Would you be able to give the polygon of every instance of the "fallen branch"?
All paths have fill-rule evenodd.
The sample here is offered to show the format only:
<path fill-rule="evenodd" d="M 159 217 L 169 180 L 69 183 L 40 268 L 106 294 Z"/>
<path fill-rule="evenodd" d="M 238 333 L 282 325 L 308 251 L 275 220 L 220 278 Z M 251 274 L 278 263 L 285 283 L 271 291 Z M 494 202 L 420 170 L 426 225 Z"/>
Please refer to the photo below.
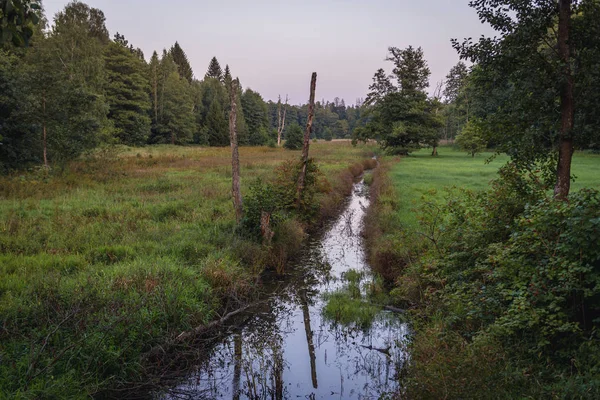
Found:
<path fill-rule="evenodd" d="M 226 314 L 219 319 L 204 325 L 201 325 L 189 331 L 185 331 L 181 333 L 171 341 L 164 344 L 164 347 L 159 345 L 155 346 L 146 354 L 145 358 L 152 358 L 161 353 L 166 353 L 165 349 L 194 337 L 196 337 L 208 332 L 218 327 L 235 316 L 244 312 L 250 308 L 257 306 L 257 305 L 265 302 L 267 300 L 261 300 L 247 305 Z"/>
<path fill-rule="evenodd" d="M 384 309 L 392 312 L 399 313 L 405 313 L 406 311 L 404 310 L 393 306 L 387 305 L 388 306 L 384 306 Z"/>

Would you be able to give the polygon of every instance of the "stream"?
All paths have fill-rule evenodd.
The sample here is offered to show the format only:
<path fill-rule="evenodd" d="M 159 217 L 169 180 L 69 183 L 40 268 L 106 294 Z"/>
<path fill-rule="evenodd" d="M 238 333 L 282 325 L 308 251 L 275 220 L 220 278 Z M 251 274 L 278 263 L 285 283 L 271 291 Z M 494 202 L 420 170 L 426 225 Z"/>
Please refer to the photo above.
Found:
<path fill-rule="evenodd" d="M 262 305 L 247 311 L 243 324 L 229 328 L 224 337 L 207 351 L 205 359 L 199 360 L 195 368 L 177 385 L 155 396 L 160 399 L 376 399 L 392 397 L 399 389 L 399 375 L 408 358 L 404 345 L 409 333 L 407 324 L 396 314 L 376 307 L 367 322 L 360 324 L 346 321 L 338 322 L 324 311 L 333 293 L 347 292 L 354 287 L 353 298 L 361 302 L 360 310 L 374 309 L 368 301 L 368 294 L 374 279 L 366 262 L 363 241 L 360 234 L 366 209 L 369 204 L 368 187 L 361 181 L 354 185 L 353 192 L 340 216 L 328 224 L 321 234 L 314 236 L 299 257 L 291 263 L 288 273 L 273 282 L 268 300 Z M 352 275 L 361 277 L 353 283 L 347 278 Z"/>

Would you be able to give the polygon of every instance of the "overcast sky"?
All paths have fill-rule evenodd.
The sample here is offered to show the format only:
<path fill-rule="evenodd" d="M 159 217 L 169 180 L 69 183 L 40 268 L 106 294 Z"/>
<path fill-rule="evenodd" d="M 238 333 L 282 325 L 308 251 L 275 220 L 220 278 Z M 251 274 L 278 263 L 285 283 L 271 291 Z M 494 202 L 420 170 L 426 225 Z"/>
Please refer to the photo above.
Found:
<path fill-rule="evenodd" d="M 148 60 L 154 50 L 161 51 L 178 41 L 188 56 L 196 77 L 202 80 L 211 57 L 216 56 L 223 68 L 228 63 L 233 75 L 239 77 L 243 86 L 260 92 L 266 100 L 276 100 L 278 95 L 289 94 L 292 104 L 307 102 L 311 72 L 318 72 L 316 99 L 331 100 L 335 97 L 344 98 L 347 104 L 354 104 L 356 99 L 365 97 L 374 72 L 380 67 L 391 73 L 391 63 L 384 61 L 388 46 L 404 48 L 410 45 L 422 47 L 432 73 L 430 84 L 433 88 L 459 60 L 450 43 L 451 38 L 477 37 L 492 34 L 490 28 L 480 23 L 475 12 L 468 7 L 468 0 L 311 0 L 295 1 L 273 0 L 86 0 L 87 5 L 103 10 L 111 37 L 118 31 L 136 47 L 140 47 Z M 67 4 L 69 0 L 42 0 L 49 20 Z"/>

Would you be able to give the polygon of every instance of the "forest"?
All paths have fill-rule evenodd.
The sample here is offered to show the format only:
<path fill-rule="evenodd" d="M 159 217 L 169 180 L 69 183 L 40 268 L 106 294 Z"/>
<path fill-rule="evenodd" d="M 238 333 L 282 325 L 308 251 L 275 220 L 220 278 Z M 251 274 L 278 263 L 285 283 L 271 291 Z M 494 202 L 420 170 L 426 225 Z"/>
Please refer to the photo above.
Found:
<path fill-rule="evenodd" d="M 420 43 L 390 45 L 364 94 L 349 105 L 340 97 L 319 100 L 317 72 L 306 71 L 306 102 L 291 101 L 283 87 L 277 101 L 267 100 L 255 88 L 243 87 L 243 72 L 214 57 L 206 60 L 206 71 L 195 71 L 179 41 L 148 56 L 120 33 L 109 33 L 103 11 L 74 0 L 53 16 L 45 14 L 42 0 L 0 0 L 0 397 L 23 399 L 54 398 L 285 398 L 359 394 L 376 398 L 590 398 L 600 398 L 600 0 L 470 0 L 470 13 L 495 32 L 495 37 L 446 38 L 460 60 L 436 83 L 427 56 Z"/>
<path fill-rule="evenodd" d="M 39 165 L 62 164 L 94 149 L 117 145 L 137 146 L 166 143 L 179 145 L 228 146 L 229 89 L 235 80 L 239 91 L 237 129 L 240 146 L 278 145 L 278 127 L 286 127 L 279 135 L 285 137 L 298 132 L 298 126 L 306 125 L 308 104 L 294 105 L 282 100 L 266 102 L 259 93 L 249 88 L 244 89 L 227 64 L 223 68 L 215 56 L 210 60 L 205 73 L 192 70 L 185 52 L 176 41 L 171 48 L 154 51 L 147 60 L 143 53 L 118 32 L 111 38 L 106 26 L 103 12 L 80 2 L 72 2 L 50 22 L 43 15 L 33 28 L 26 47 L 15 46 L 11 40 L 4 40 L 2 51 L 0 77 L 2 113 L 0 167 L 4 172 Z M 347 106 L 343 99 L 335 98 L 333 102 L 321 101 L 316 103 L 313 139 L 349 138 L 355 126 L 361 124 L 361 105 Z M 277 119 L 284 117 L 283 124 Z"/>

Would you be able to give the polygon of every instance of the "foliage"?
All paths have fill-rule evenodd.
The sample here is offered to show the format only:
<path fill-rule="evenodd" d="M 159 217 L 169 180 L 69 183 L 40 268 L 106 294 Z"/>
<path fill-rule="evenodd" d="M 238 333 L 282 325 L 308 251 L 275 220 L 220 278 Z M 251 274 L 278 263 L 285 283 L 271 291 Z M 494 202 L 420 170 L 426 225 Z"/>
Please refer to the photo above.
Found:
<path fill-rule="evenodd" d="M 286 127 L 284 135 L 285 140 L 284 147 L 290 150 L 297 150 L 302 149 L 303 145 L 303 136 L 304 134 L 301 127 L 297 124 L 291 124 Z"/>
<path fill-rule="evenodd" d="M 218 61 L 216 57 L 213 57 L 210 62 L 208 68 L 206 75 L 205 74 L 205 79 L 208 78 L 216 79 L 222 82 L 223 78 L 223 72 Z"/>
<path fill-rule="evenodd" d="M 377 172 L 372 186 L 379 214 L 367 225 L 369 237 L 378 234 L 376 242 L 369 239 L 370 260 L 382 272 L 396 272 L 386 276 L 396 283 L 391 296 L 402 306 L 412 306 L 415 333 L 410 355 L 416 362 L 410 367 L 406 392 L 412 397 L 478 398 L 487 396 L 491 386 L 499 398 L 531 397 L 588 398 L 597 396 L 599 385 L 597 378 L 597 341 L 600 255 L 595 247 L 588 244 L 597 241 L 600 205 L 600 192 L 584 189 L 572 194 L 568 203 L 549 199 L 547 190 L 552 184 L 538 167 L 525 170 L 510 162 L 500 169 L 500 176 L 487 186 L 494 165 L 480 166 L 488 172 L 481 176 L 464 173 L 472 170 L 475 159 L 460 157 L 453 149 L 442 147 L 440 158 L 434 161 L 425 156 L 408 157 L 389 174 L 397 184 L 393 193 L 381 192 L 381 177 Z M 439 189 L 446 181 L 479 190 L 451 189 L 443 197 Z M 577 154 L 574 166 L 583 172 L 587 169 L 588 154 Z M 583 174 L 585 180 L 577 185 L 597 185 L 592 174 Z M 476 378 L 465 380 L 464 375 L 476 372 Z M 493 163 L 504 162 L 509 157 L 499 156 Z M 396 266 L 394 270 L 385 269 L 388 264 Z"/>
<path fill-rule="evenodd" d="M 222 109 L 220 104 L 217 100 L 213 100 L 211 104 L 205 121 L 208 132 L 208 143 L 212 146 L 228 146 L 229 144 L 228 124 L 225 118 L 223 109 Z"/>
<path fill-rule="evenodd" d="M 193 97 L 192 88 L 186 79 L 180 76 L 177 66 L 168 52 L 164 51 L 158 67 L 158 108 L 157 113 L 158 118 L 153 128 L 151 141 L 155 143 L 162 143 L 183 144 L 191 142 L 194 134 L 197 128 L 195 117 L 193 113 L 194 98 Z"/>
<path fill-rule="evenodd" d="M 302 165 L 299 161 L 288 160 L 276 168 L 273 180 L 269 182 L 258 180 L 251 186 L 249 194 L 244 199 L 244 217 L 242 224 L 245 231 L 255 238 L 261 238 L 261 216 L 263 212 L 271 214 L 271 228 L 276 231 L 278 224 L 292 216 L 304 222 L 310 222 L 318 214 L 319 206 L 316 196 L 319 190 L 318 181 L 324 177 L 312 158 L 307 165 L 305 185 L 300 202 L 297 202 L 297 183 Z"/>
<path fill-rule="evenodd" d="M 431 112 L 432 104 L 423 93 L 418 92 L 414 93 L 397 92 L 387 96 L 378 106 L 375 112 L 374 117 L 369 126 L 380 137 L 382 147 L 392 154 L 407 154 L 431 145 L 437 141 L 441 122 L 437 116 Z"/>
<path fill-rule="evenodd" d="M 2 0 L 0 3 L 0 44 L 11 42 L 15 46 L 21 46 L 28 45 L 29 39 L 34 35 L 34 25 L 38 24 L 40 17 L 39 12 L 41 8 L 40 0 Z"/>
<path fill-rule="evenodd" d="M 248 144 L 253 145 L 265 145 L 268 139 L 268 129 L 269 125 L 268 118 L 268 107 L 260 95 L 260 94 L 250 89 L 246 89 L 241 97 L 241 104 L 245 120 L 248 130 Z"/>
<path fill-rule="evenodd" d="M 389 153 L 406 155 L 425 146 L 437 146 L 442 125 L 441 119 L 437 112 L 439 100 L 435 99 L 429 99 L 425 91 L 429 84 L 430 71 L 421 48 L 415 49 L 410 46 L 403 50 L 393 47 L 389 48 L 389 56 L 385 59 L 394 63 L 393 73 L 398 81 L 398 86 L 394 87 L 381 69 L 376 73 L 368 100 L 373 104 L 369 111 L 369 118 L 365 126 L 354 130 L 353 137 L 353 143 L 376 138 Z"/>
<path fill-rule="evenodd" d="M 180 76 L 185 79 L 191 84 L 193 80 L 193 72 L 190 64 L 186 54 L 179 44 L 176 41 L 175 44 L 171 47 L 170 52 L 171 57 L 172 56 L 173 60 L 177 65 Z"/>
<path fill-rule="evenodd" d="M 384 69 L 380 68 L 375 74 L 373 78 L 373 83 L 369 87 L 369 92 L 365 100 L 365 104 L 370 105 L 375 104 L 383 100 L 387 95 L 396 91 L 396 87 L 392 83 L 390 79 L 386 74 Z"/>
<path fill-rule="evenodd" d="M 399 90 L 406 93 L 417 92 L 422 92 L 429 87 L 429 78 L 431 74 L 426 61 L 421 47 L 416 49 L 409 45 L 406 49 L 401 49 L 394 47 L 388 47 L 389 56 L 385 60 L 390 61 L 394 64 L 393 72 L 398 82 Z"/>
<path fill-rule="evenodd" d="M 473 157 L 478 153 L 482 152 L 487 147 L 487 142 L 482 131 L 482 128 L 476 120 L 470 120 L 461 132 L 456 138 L 456 143 L 461 149 L 461 150 L 465 151 Z"/>
<path fill-rule="evenodd" d="M 565 68 L 557 53 L 557 23 L 559 8 L 555 2 L 528 1 L 518 2 L 505 0 L 496 2 L 474 1 L 471 6 L 476 9 L 481 21 L 489 24 L 501 34 L 493 39 L 484 37 L 475 43 L 468 39 L 461 43 L 453 39 L 453 45 L 463 58 L 469 59 L 478 65 L 470 78 L 473 88 L 474 114 L 481 119 L 486 131 L 493 135 L 494 143 L 499 151 L 508 153 L 516 163 L 524 164 L 547 161 L 556 157 L 560 132 L 560 106 L 561 86 L 565 79 Z M 585 0 L 580 2 L 573 2 L 570 32 L 570 42 L 573 68 L 566 69 L 572 75 L 574 87 L 575 123 L 571 135 L 577 148 L 586 148 L 597 142 L 598 122 L 596 110 L 596 97 L 598 81 L 594 77 L 598 67 L 598 58 L 592 56 L 600 47 L 600 25 L 597 18 L 600 14 L 600 4 L 594 0 Z"/>
<path fill-rule="evenodd" d="M 121 143 L 132 145 L 142 145 L 146 143 L 150 133 L 151 123 L 149 116 L 150 107 L 149 90 L 149 83 L 145 74 L 145 64 L 125 46 L 115 42 L 111 42 L 106 46 L 105 55 L 106 68 L 108 76 L 106 94 L 109 107 L 109 117 L 113 122 L 115 131 L 114 133 Z"/>

